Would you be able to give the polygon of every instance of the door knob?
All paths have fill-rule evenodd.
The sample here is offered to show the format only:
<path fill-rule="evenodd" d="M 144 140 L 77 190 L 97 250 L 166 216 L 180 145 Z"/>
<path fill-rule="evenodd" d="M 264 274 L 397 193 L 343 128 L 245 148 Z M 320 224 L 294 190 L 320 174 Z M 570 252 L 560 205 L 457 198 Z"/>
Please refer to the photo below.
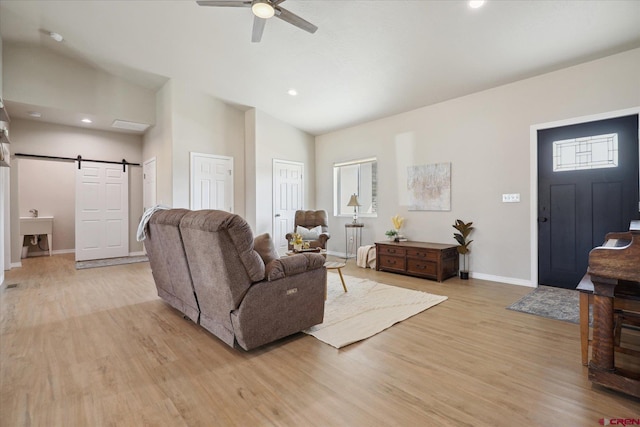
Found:
<path fill-rule="evenodd" d="M 275 217 L 279 217 L 282 215 L 279 214 L 275 214 Z"/>

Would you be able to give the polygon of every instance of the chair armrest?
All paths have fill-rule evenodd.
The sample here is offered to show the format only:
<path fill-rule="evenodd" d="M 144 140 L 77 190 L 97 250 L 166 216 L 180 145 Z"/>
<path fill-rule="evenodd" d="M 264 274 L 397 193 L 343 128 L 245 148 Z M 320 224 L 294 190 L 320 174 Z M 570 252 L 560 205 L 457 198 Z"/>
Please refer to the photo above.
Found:
<path fill-rule="evenodd" d="M 322 255 L 314 253 L 302 253 L 273 260 L 266 265 L 265 270 L 265 279 L 268 281 L 272 281 L 302 273 L 324 267 L 325 259 Z"/>

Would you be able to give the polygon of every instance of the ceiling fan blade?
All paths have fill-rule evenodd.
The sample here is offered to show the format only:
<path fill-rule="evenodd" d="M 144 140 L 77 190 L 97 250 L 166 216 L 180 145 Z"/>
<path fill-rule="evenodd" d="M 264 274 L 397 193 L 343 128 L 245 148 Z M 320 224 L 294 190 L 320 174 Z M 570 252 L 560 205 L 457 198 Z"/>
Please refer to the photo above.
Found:
<path fill-rule="evenodd" d="M 314 25 L 300 17 L 292 13 L 287 10 L 280 7 L 275 7 L 275 16 L 285 21 L 306 31 L 310 33 L 315 33 L 318 27 Z"/>
<path fill-rule="evenodd" d="M 264 30 L 265 24 L 267 20 L 256 16 L 254 16 L 254 20 L 252 33 L 252 37 L 251 41 L 255 43 L 257 43 L 261 41 L 262 35 Z"/>
<path fill-rule="evenodd" d="M 276 6 L 280 4 L 286 0 L 273 0 L 272 3 L 273 6 Z"/>
<path fill-rule="evenodd" d="M 201 6 L 227 7 L 250 7 L 253 1 L 247 0 L 197 0 L 197 4 Z"/>

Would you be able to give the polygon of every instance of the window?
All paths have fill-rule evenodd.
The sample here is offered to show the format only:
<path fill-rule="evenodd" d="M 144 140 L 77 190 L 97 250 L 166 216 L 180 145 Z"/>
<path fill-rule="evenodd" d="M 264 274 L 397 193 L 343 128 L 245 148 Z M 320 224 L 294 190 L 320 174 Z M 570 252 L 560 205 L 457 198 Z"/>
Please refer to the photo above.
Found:
<path fill-rule="evenodd" d="M 584 137 L 558 141 L 553 141 L 553 171 L 557 172 L 616 167 L 618 166 L 618 135 L 616 133 L 601 135 Z"/>
<path fill-rule="evenodd" d="M 334 164 L 334 216 L 353 216 L 353 207 L 347 206 L 350 199 L 351 195 L 356 194 L 361 205 L 358 209 L 358 216 L 363 217 L 377 217 L 377 158 L 370 158 L 366 159 L 358 160 Z"/>

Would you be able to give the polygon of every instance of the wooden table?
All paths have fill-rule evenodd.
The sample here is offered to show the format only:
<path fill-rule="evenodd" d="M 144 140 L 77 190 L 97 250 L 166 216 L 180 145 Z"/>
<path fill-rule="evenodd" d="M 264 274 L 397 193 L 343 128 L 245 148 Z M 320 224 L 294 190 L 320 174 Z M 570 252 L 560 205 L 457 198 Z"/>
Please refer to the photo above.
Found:
<path fill-rule="evenodd" d="M 632 221 L 630 229 L 632 241 L 627 247 L 601 247 L 595 248 L 590 252 L 588 273 L 594 286 L 593 303 L 593 334 L 592 357 L 589 363 L 589 379 L 593 382 L 631 395 L 640 398 L 640 373 L 616 368 L 615 364 L 614 307 L 614 297 L 620 292 L 618 288 L 625 283 L 630 283 L 634 292 L 640 295 L 640 269 L 638 269 L 638 260 L 640 260 L 640 221 Z"/>
<path fill-rule="evenodd" d="M 412 241 L 396 242 L 376 242 L 376 270 L 380 270 L 416 276 L 436 280 L 440 282 L 450 277 L 457 275 L 459 263 L 459 258 L 456 245 Z"/>
<path fill-rule="evenodd" d="M 344 292 L 348 292 L 344 279 L 342 274 L 341 269 L 346 266 L 346 263 L 342 262 L 327 261 L 324 265 L 327 270 L 329 270 L 333 269 L 337 270 L 341 280 L 344 291 Z"/>

